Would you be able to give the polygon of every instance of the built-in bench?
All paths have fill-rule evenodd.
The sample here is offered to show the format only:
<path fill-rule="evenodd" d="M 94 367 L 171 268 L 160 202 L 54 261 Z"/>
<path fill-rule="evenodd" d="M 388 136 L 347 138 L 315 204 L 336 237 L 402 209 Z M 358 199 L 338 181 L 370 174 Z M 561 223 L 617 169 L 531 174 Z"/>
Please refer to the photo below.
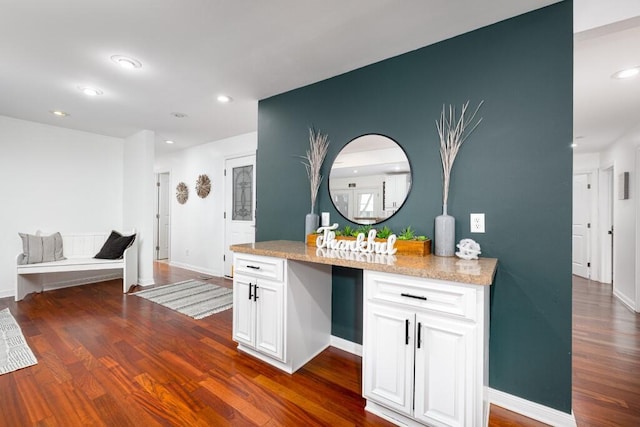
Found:
<path fill-rule="evenodd" d="M 99 252 L 110 233 L 88 233 L 62 234 L 64 260 L 31 264 L 21 264 L 25 255 L 21 253 L 16 257 L 17 267 L 15 290 L 15 301 L 20 301 L 29 293 L 61 288 L 81 284 L 95 283 L 106 280 L 122 277 L 124 294 L 137 282 L 138 271 L 137 238 L 124 252 L 123 258 L 114 260 L 92 258 Z"/>

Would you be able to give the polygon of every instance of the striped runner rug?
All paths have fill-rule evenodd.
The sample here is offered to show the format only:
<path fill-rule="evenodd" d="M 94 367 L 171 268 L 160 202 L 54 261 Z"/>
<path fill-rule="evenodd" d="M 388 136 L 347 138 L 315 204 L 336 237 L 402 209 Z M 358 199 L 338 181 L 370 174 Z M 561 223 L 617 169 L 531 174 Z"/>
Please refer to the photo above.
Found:
<path fill-rule="evenodd" d="M 168 285 L 161 286 L 150 289 L 137 292 L 133 294 L 164 306 L 196 319 L 201 319 L 210 315 L 232 308 L 233 290 L 197 280 L 189 280 Z"/>
<path fill-rule="evenodd" d="M 26 342 L 21 329 L 13 317 L 8 308 L 6 308 L 0 311 L 0 374 L 5 374 L 23 368 L 37 364 L 37 360 L 32 351 Z"/>

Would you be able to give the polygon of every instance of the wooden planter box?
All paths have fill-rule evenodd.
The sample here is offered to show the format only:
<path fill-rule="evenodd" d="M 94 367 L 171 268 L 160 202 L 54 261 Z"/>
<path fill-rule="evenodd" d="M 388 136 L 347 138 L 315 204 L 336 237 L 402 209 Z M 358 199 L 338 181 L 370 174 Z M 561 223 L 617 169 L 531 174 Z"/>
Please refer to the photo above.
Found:
<path fill-rule="evenodd" d="M 394 246 L 397 250 L 396 254 L 406 255 L 425 256 L 431 254 L 432 240 L 428 239 L 423 241 L 413 240 L 397 240 Z M 306 241 L 308 246 L 316 246 L 316 239 L 319 234 L 310 234 L 306 236 Z M 356 240 L 356 237 L 346 236 L 336 236 L 336 240 Z M 376 238 L 375 242 L 386 242 L 386 239 L 380 239 Z"/>

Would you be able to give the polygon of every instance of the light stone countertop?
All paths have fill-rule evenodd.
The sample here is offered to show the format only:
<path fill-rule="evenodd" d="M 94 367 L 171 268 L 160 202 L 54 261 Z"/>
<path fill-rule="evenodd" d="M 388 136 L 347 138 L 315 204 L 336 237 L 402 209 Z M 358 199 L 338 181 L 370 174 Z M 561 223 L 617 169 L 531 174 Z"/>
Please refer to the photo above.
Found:
<path fill-rule="evenodd" d="M 278 240 L 272 241 L 233 245 L 229 248 L 234 252 L 274 257 L 309 262 L 385 272 L 404 275 L 478 285 L 491 285 L 496 271 L 498 259 L 493 258 L 481 258 L 477 260 L 465 260 L 453 257 L 394 255 L 364 254 L 365 253 L 319 249 L 314 246 L 307 246 L 304 242 Z"/>

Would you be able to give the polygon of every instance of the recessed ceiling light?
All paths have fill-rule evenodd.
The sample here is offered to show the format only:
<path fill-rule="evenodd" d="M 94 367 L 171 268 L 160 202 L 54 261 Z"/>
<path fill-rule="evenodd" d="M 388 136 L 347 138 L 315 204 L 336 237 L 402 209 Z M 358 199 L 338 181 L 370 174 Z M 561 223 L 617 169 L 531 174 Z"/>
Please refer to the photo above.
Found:
<path fill-rule="evenodd" d="M 640 74 L 640 66 L 636 66 L 636 67 L 629 68 L 621 70 L 613 74 L 611 77 L 615 79 L 625 79 L 634 77 Z"/>
<path fill-rule="evenodd" d="M 58 117 L 66 117 L 70 115 L 69 113 L 59 110 L 54 110 L 50 111 L 50 113 Z"/>
<path fill-rule="evenodd" d="M 576 148 L 578 144 L 574 142 L 575 143 L 570 144 L 571 149 L 572 148 Z"/>
<path fill-rule="evenodd" d="M 176 118 L 184 118 L 188 117 L 188 115 L 184 113 L 176 112 L 172 112 L 171 115 Z"/>
<path fill-rule="evenodd" d="M 354 169 L 353 172 L 354 174 L 358 172 L 358 170 Z"/>
<path fill-rule="evenodd" d="M 123 68 L 128 69 L 137 69 L 142 67 L 141 62 L 133 58 L 127 57 L 120 55 L 111 55 L 111 60 Z"/>
<path fill-rule="evenodd" d="M 100 90 L 92 87 L 80 86 L 77 88 L 82 91 L 85 95 L 90 96 L 96 96 L 101 95 L 104 93 Z"/>
<path fill-rule="evenodd" d="M 232 101 L 232 98 L 226 95 L 220 94 L 222 95 L 217 96 L 217 98 L 218 102 L 223 103 L 228 103 Z"/>
<path fill-rule="evenodd" d="M 170 144 L 174 144 L 174 141 L 172 140 L 165 140 L 165 143 Z"/>

